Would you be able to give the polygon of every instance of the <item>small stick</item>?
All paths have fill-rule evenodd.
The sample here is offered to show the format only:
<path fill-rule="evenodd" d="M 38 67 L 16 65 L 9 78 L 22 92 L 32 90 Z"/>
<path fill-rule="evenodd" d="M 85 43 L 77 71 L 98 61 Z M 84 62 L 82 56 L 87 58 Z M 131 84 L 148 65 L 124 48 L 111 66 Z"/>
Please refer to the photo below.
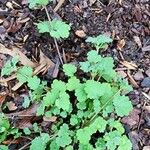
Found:
<path fill-rule="evenodd" d="M 61 56 L 58 45 L 56 38 L 54 38 L 54 41 L 58 55 L 61 62 L 61 64 L 63 64 L 63 60 L 62 60 Z M 51 19 L 46 6 L 44 6 L 44 8 L 46 12 L 47 17 L 50 23 Z"/>
<path fill-rule="evenodd" d="M 57 12 L 58 10 L 62 5 L 65 1 L 66 0 L 59 0 L 59 1 L 55 8 L 54 7 L 54 12 Z"/>

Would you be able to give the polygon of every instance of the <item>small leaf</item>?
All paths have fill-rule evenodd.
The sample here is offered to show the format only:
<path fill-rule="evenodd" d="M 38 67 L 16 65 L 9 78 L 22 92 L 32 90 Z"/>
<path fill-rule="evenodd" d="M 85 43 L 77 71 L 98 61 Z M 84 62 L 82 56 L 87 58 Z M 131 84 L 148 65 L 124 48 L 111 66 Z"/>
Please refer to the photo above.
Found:
<path fill-rule="evenodd" d="M 38 137 L 37 137 L 33 140 L 32 141 L 30 148 L 30 150 L 36 150 L 34 149 L 39 150 L 45 150 L 46 148 L 46 146 L 50 139 L 49 134 L 45 133 L 40 133 L 42 134 Z"/>
<path fill-rule="evenodd" d="M 71 138 L 69 134 L 69 128 L 67 124 L 63 124 L 60 128 L 60 130 L 58 132 L 58 137 L 56 137 L 56 142 L 58 146 L 63 147 L 67 146 L 68 145 L 72 142 Z"/>
<path fill-rule="evenodd" d="M 68 90 L 71 91 L 78 89 L 78 88 L 80 85 L 80 80 L 75 77 L 71 77 L 68 81 L 68 83 L 66 85 Z"/>
<path fill-rule="evenodd" d="M 34 70 L 30 67 L 25 66 L 23 67 L 17 71 L 17 78 L 20 82 L 24 83 L 27 82 L 27 81 L 29 77 L 32 77 L 33 71 Z"/>
<path fill-rule="evenodd" d="M 48 1 L 53 1 L 51 0 L 30 0 L 28 1 L 29 5 L 29 9 L 30 7 L 31 9 L 37 6 L 45 6 L 50 2 Z"/>
<path fill-rule="evenodd" d="M 30 100 L 31 101 L 29 97 L 28 96 L 24 96 L 24 101 L 22 105 L 24 108 L 28 108 L 30 104 Z"/>
<path fill-rule="evenodd" d="M 74 76 L 74 74 L 77 70 L 76 66 L 71 64 L 64 64 L 63 66 L 63 70 L 66 75 L 70 77 Z"/>
<path fill-rule="evenodd" d="M 43 21 L 37 24 L 37 29 L 38 27 L 39 33 L 51 32 L 50 31 L 50 22 L 48 21 Z"/>
<path fill-rule="evenodd" d="M 85 84 L 85 88 L 84 89 L 87 94 L 87 97 L 91 99 L 97 99 L 104 94 L 105 89 L 103 89 L 101 84 L 99 82 L 92 80 L 87 80 Z"/>
<path fill-rule="evenodd" d="M 9 146 L 1 145 L 0 146 L 0 150 L 9 150 L 8 147 Z"/>
<path fill-rule="evenodd" d="M 8 75 L 10 75 L 14 70 L 15 72 L 17 68 L 16 65 L 18 62 L 18 58 L 17 57 L 13 57 L 12 59 L 7 61 L 1 71 L 1 76 Z"/>
<path fill-rule="evenodd" d="M 40 79 L 36 76 L 35 76 L 28 78 L 27 83 L 28 81 L 28 87 L 30 87 L 30 89 L 35 90 L 39 87 L 40 83 Z"/>
<path fill-rule="evenodd" d="M 69 37 L 70 25 L 66 24 L 66 23 L 59 20 L 54 19 L 54 20 L 51 21 L 50 26 L 51 32 L 50 30 L 50 35 L 55 38 L 57 39 L 64 38 L 68 38 Z"/>
<path fill-rule="evenodd" d="M 55 104 L 60 110 L 62 108 L 64 110 L 69 111 L 70 105 L 69 96 L 66 92 L 62 92 L 59 94 L 59 98 L 56 100 Z"/>
<path fill-rule="evenodd" d="M 124 96 L 120 96 L 118 95 L 116 96 L 115 96 L 113 100 L 113 104 L 115 108 L 115 110 L 118 116 L 122 117 L 125 116 L 130 115 L 128 114 L 132 111 L 133 107 L 131 102 L 128 97 Z"/>
<path fill-rule="evenodd" d="M 91 133 L 89 128 L 87 127 L 85 127 L 85 128 L 77 130 L 76 136 L 80 143 L 84 145 L 87 145 L 89 142 L 91 138 Z"/>
<path fill-rule="evenodd" d="M 29 128 L 24 128 L 23 130 L 25 134 L 26 135 L 30 135 L 31 134 L 31 130 L 30 132 Z"/>

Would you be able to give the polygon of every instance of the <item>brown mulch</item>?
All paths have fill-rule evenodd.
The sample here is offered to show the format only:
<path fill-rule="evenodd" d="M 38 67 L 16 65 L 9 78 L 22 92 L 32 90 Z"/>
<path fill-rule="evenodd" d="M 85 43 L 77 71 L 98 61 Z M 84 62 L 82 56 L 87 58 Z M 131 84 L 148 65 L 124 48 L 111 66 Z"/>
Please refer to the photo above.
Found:
<path fill-rule="evenodd" d="M 50 13 L 52 18 L 56 17 L 71 24 L 71 33 L 69 39 L 58 41 L 59 48 L 61 52 L 65 57 L 67 62 L 77 62 L 85 59 L 87 51 L 91 48 L 84 40 L 89 36 L 95 36 L 101 33 L 105 33 L 114 38 L 113 42 L 106 51 L 101 52 L 102 55 L 112 56 L 115 61 L 118 73 L 127 78 L 134 88 L 134 91 L 129 94 L 134 106 L 134 110 L 129 116 L 122 119 L 123 122 L 126 129 L 126 133 L 132 141 L 134 150 L 144 149 L 145 150 L 150 149 L 150 127 L 150 85 L 149 83 L 150 73 L 150 11 L 149 0 L 75 0 L 66 0 L 56 13 L 53 12 L 54 6 L 50 5 L 48 6 L 48 10 Z M 46 34 L 42 35 L 38 33 L 35 23 L 36 23 L 40 20 L 47 20 L 44 10 L 29 10 L 26 0 L 14 0 L 14 2 L 5 0 L 0 0 L 0 43 L 8 48 L 15 46 L 19 47 L 24 54 L 30 59 L 34 61 L 39 61 L 40 50 L 42 50 L 45 55 L 57 65 L 54 70 L 56 71 L 55 73 L 50 70 L 41 78 L 47 79 L 47 80 L 57 76 L 57 71 L 56 70 L 59 65 L 58 58 L 53 40 Z M 0 69 L 8 59 L 7 55 L 0 54 Z M 10 89 L 0 85 L 0 91 L 9 93 Z M 16 95 L 20 94 L 15 92 Z"/>

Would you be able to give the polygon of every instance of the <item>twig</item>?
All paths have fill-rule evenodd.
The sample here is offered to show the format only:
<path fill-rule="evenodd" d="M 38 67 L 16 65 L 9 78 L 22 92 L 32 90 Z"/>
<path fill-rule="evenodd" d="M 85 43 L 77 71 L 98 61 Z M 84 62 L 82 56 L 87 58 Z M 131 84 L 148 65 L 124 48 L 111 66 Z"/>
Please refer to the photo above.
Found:
<path fill-rule="evenodd" d="M 54 40 L 56 47 L 57 52 L 61 62 L 61 64 L 63 64 L 63 60 L 62 60 L 60 52 L 58 46 L 57 41 L 54 37 Z"/>
<path fill-rule="evenodd" d="M 113 100 L 113 98 L 122 90 L 120 89 L 109 99 L 111 100 L 109 100 L 100 108 L 99 112 L 95 113 L 92 117 L 88 122 L 83 124 L 82 127 L 83 127 L 89 124 L 96 119 L 98 114 L 106 107 L 109 102 Z"/>
<path fill-rule="evenodd" d="M 60 52 L 56 38 L 54 38 L 54 41 L 58 55 L 61 62 L 61 64 L 63 64 L 63 60 L 62 60 Z M 50 23 L 51 19 L 46 6 L 44 6 L 44 8 L 46 12 L 47 17 Z"/>
<path fill-rule="evenodd" d="M 28 143 L 24 145 L 24 146 L 17 150 L 22 150 L 31 144 L 31 142 Z"/>
<path fill-rule="evenodd" d="M 141 113 L 140 118 L 138 124 L 138 125 L 137 131 L 139 132 L 141 124 L 141 123 L 143 116 L 144 108 L 143 110 L 144 106 L 145 108 L 146 102 L 144 102 Z"/>
<path fill-rule="evenodd" d="M 59 0 L 59 1 L 55 8 L 54 9 L 55 14 L 62 5 L 65 1 L 66 0 Z"/>

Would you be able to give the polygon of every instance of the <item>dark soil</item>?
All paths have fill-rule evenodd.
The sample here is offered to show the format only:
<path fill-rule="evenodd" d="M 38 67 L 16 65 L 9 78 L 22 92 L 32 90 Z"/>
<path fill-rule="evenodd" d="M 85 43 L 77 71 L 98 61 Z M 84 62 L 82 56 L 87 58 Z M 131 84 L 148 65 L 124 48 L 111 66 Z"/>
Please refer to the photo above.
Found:
<path fill-rule="evenodd" d="M 150 87 L 149 80 L 144 78 L 150 77 L 150 71 L 148 72 L 150 68 L 150 9 L 149 0 L 73 0 L 67 0 L 55 14 L 53 11 L 53 6 L 48 6 L 49 14 L 50 12 L 52 18 L 55 17 L 59 18 L 66 22 L 71 24 L 71 33 L 68 39 L 59 41 L 58 43 L 61 54 L 64 51 L 66 57 L 66 61 L 75 63 L 85 59 L 86 54 L 91 47 L 84 40 L 89 36 L 94 36 L 105 33 L 113 37 L 114 41 L 108 48 L 106 51 L 101 52 L 102 55 L 108 55 L 114 58 L 117 70 L 123 77 L 127 78 L 134 88 L 134 91 L 129 94 L 134 106 L 134 109 L 130 116 L 122 119 L 126 129 L 126 132 L 133 144 L 133 149 L 138 150 L 142 149 L 146 150 L 150 150 L 150 99 L 146 96 L 150 96 Z M 8 47 L 17 46 L 21 47 L 23 53 L 32 60 L 39 61 L 39 51 L 42 50 L 47 57 L 51 59 L 54 63 L 58 63 L 58 58 L 53 40 L 46 34 L 39 34 L 35 25 L 39 20 L 47 20 L 44 10 L 29 10 L 26 0 L 15 0 L 16 4 L 9 0 L 11 2 L 13 9 L 8 7 L 8 0 L 0 0 L 0 43 Z M 3 65 L 9 58 L 8 55 L 4 55 L 0 54 L 0 69 Z M 136 65 L 135 69 L 130 70 L 130 69 L 119 62 L 126 61 Z M 7 88 L 0 84 L 0 94 L 11 92 L 10 87 Z M 53 79 L 49 70 L 43 77 L 45 79 Z M 86 34 L 82 37 L 75 32 L 80 30 Z M 23 92 L 17 90 L 12 97 Z M 22 23 L 18 22 L 19 18 L 22 20 L 27 18 L 29 18 Z M 12 146 L 11 150 L 15 150 L 17 148 Z M 61 70 L 57 76 L 61 77 Z"/>

